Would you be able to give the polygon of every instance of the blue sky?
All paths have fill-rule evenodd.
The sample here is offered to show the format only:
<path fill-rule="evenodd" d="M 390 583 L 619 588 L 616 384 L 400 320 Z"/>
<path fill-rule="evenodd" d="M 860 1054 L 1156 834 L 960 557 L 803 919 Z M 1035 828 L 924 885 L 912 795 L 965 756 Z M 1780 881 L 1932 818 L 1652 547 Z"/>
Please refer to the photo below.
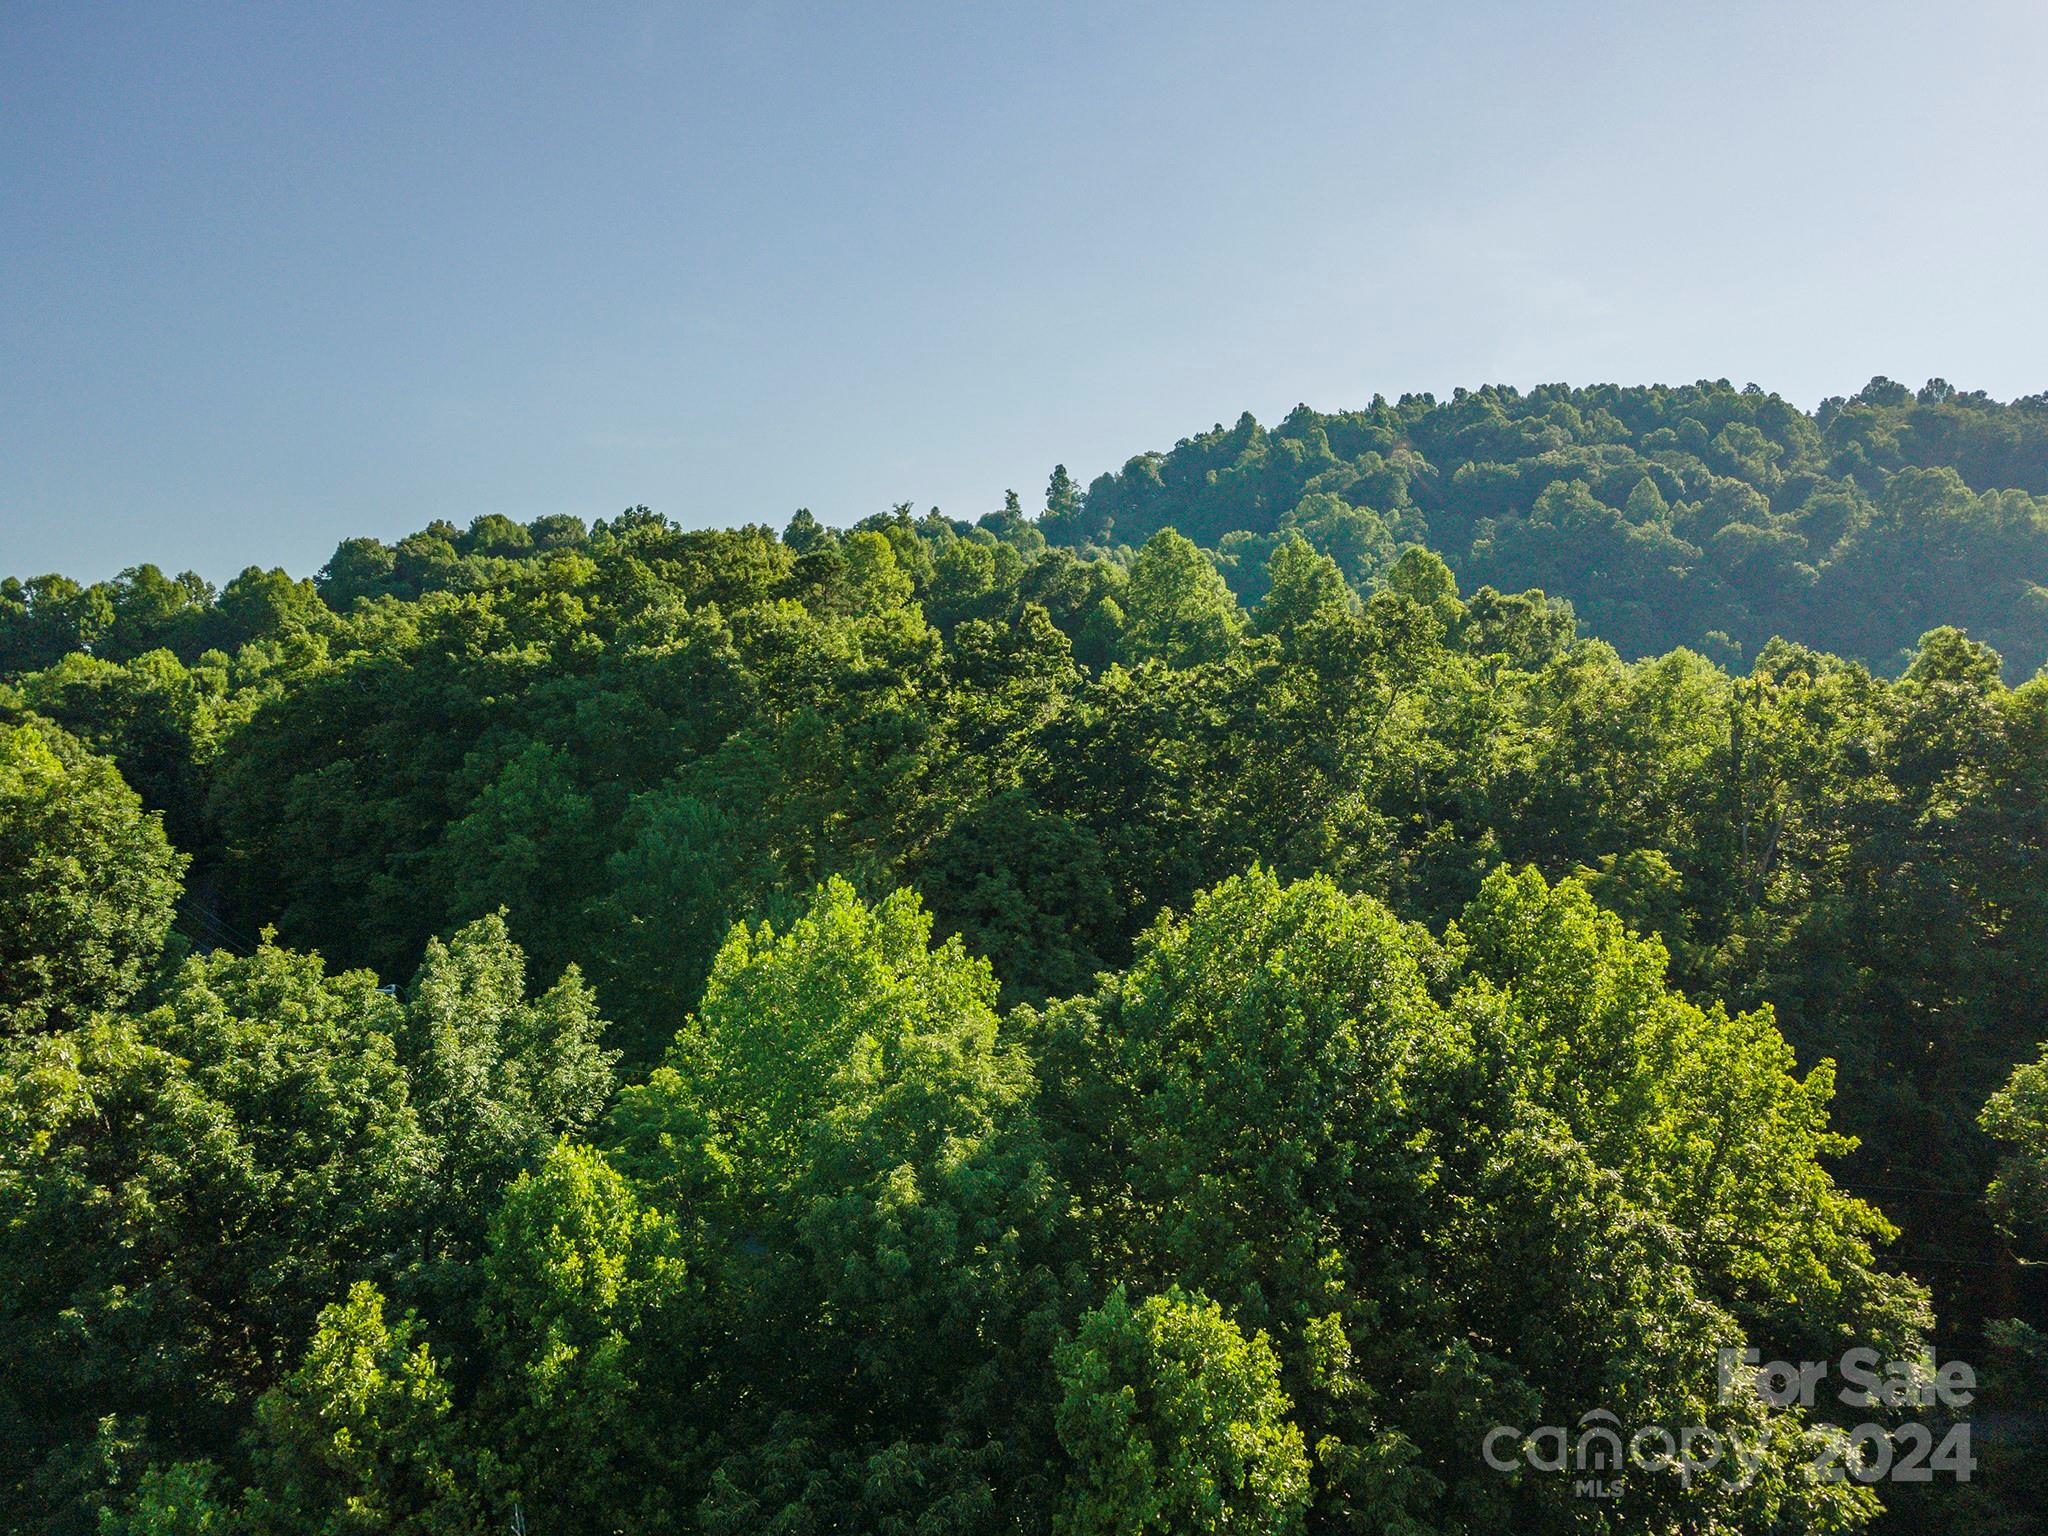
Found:
<path fill-rule="evenodd" d="M 1882 372 L 1915 385 L 1932 373 L 2004 397 L 2048 389 L 2048 10 L 2036 4 L 1046 5 L 112 6 L 0 2 L 0 573 L 105 576 L 142 560 L 223 580 L 250 562 L 312 572 L 344 535 L 397 536 L 435 517 L 605 515 L 641 501 L 689 525 L 783 520 L 800 504 L 841 523 L 905 500 L 973 517 L 1015 486 L 1034 507 L 1055 460 L 1084 479 L 1217 421 L 1478 382 L 1753 380 L 1808 405 Z"/>

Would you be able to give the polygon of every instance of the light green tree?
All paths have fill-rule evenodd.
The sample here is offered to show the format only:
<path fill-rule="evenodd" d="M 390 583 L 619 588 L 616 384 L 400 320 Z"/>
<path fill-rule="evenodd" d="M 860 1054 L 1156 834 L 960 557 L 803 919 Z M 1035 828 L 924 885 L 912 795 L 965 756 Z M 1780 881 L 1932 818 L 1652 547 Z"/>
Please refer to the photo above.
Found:
<path fill-rule="evenodd" d="M 683 1341 L 691 1295 L 678 1232 L 670 1218 L 643 1205 L 597 1150 L 564 1142 L 508 1190 L 483 1261 L 482 1336 L 488 1371 L 476 1410 L 491 1436 L 501 1503 L 511 1497 L 539 1528 L 565 1533 L 687 1529 L 688 1400 L 694 1383 Z"/>
<path fill-rule="evenodd" d="M 1278 1362 L 1263 1332 L 1247 1338 L 1213 1302 L 1175 1289 L 1132 1306 L 1119 1285 L 1059 1352 L 1058 1435 L 1072 1463 L 1055 1530 L 1077 1536 L 1189 1536 L 1193 1533 L 1286 1533 L 1300 1530 L 1310 1495 L 1309 1459 L 1279 1381 Z"/>
<path fill-rule="evenodd" d="M 1134 560 L 1122 603 L 1125 620 L 1122 641 L 1125 656 L 1133 663 L 1156 659 L 1174 667 L 1187 667 L 1227 656 L 1243 626 L 1243 617 L 1229 588 L 1210 560 L 1194 545 L 1172 529 L 1164 529 L 1150 538 Z"/>
<path fill-rule="evenodd" d="M 933 946 L 930 919 L 913 893 L 898 892 L 870 906 L 836 879 L 787 928 L 736 926 L 716 960 L 701 1006 L 649 1083 L 624 1091 L 614 1121 L 619 1164 L 656 1199 L 690 1216 L 692 1252 L 719 1340 L 706 1369 L 716 1385 L 700 1422 L 718 1450 L 701 1516 L 708 1532 L 811 1528 L 818 1521 L 870 1529 L 1003 1530 L 1040 1504 L 1051 1446 L 1049 1356 L 1072 1287 L 1061 1275 L 1063 1199 L 1030 1119 L 1030 1061 L 998 1028 L 995 977 L 955 939 Z"/>
<path fill-rule="evenodd" d="M 158 815 L 147 813 L 112 765 L 46 727 L 0 725 L 0 1035 L 18 1035 L 78 1022 L 128 1000 L 163 947 L 178 897 L 186 860 L 167 845 Z"/>

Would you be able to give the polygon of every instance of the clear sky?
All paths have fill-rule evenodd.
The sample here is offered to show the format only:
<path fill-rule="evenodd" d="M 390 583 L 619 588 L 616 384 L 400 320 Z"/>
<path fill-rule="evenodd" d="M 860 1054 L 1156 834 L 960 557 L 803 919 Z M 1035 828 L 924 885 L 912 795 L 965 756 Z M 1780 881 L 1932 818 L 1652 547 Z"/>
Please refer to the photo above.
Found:
<path fill-rule="evenodd" d="M 1808 405 L 1882 372 L 1914 385 L 1933 374 L 2007 398 L 2048 384 L 2048 5 L 1959 3 L 995 5 L 110 5 L 0 0 L 0 573 L 103 576 L 144 560 L 222 580 L 250 562 L 312 572 L 344 535 L 397 536 L 435 517 L 605 515 L 641 501 L 689 525 L 783 520 L 800 504 L 841 523 L 902 501 L 978 516 L 1014 486 L 1034 508 L 1055 460 L 1083 479 L 1218 421 L 1460 384 L 1750 379 Z"/>

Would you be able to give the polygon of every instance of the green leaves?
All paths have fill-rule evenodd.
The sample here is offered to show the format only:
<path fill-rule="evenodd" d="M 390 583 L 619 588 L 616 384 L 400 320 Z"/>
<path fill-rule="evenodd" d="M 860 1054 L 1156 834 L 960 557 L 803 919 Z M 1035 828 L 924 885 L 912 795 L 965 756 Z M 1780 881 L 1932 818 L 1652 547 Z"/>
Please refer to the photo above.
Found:
<path fill-rule="evenodd" d="M 0 1036 L 21 1035 L 82 1022 L 95 1012 L 117 1007 L 133 995 L 163 947 L 186 861 L 168 846 L 158 817 L 148 813 L 112 766 L 42 727 L 0 725 Z"/>
<path fill-rule="evenodd" d="M 1014 502 L 972 524 L 898 507 L 851 528 L 684 530 L 641 507 L 602 522 L 480 520 L 341 546 L 317 587 L 252 570 L 221 592 L 141 566 L 108 584 L 0 581 L 0 891 L 0 1522 L 40 1531 L 466 1530 L 761 1532 L 1221 1529 L 1832 1529 L 1867 1516 L 1873 1496 L 1805 1478 L 1804 1421 L 1717 1402 L 1711 1350 L 1740 1342 L 1819 1359 L 1854 1341 L 1903 1354 L 1927 1332 L 1925 1293 L 1879 1268 L 1894 1214 L 1964 1328 L 2003 1284 L 1992 1218 L 1938 1193 L 1987 1183 L 2009 1237 L 2040 1218 L 2039 1063 L 2013 1069 L 2045 1006 L 2048 683 L 2002 684 L 2041 657 L 2040 409 L 1880 384 L 1811 418 L 1758 390 L 1490 389 L 1217 428 L 1082 487 L 1057 470 L 1038 525 Z M 1478 1463 L 1491 1426 L 1574 1422 L 1593 1410 L 1759 1431 L 1769 1454 L 1748 1493 L 1639 1484 L 1613 1509 Z M 240 958 L 167 938 L 183 874 L 156 813 L 192 848 L 191 941 L 262 929 L 411 983 L 402 996 L 270 938 Z M 1900 678 L 1769 638 L 1822 635 Z"/>
<path fill-rule="evenodd" d="M 860 901 L 849 883 L 834 879 L 785 933 L 738 925 L 720 950 L 696 1018 L 685 1027 L 673 1068 L 685 1072 L 715 1117 L 718 1138 L 739 1170 L 749 1203 L 789 1192 L 810 1162 L 810 1141 L 832 1106 L 867 1105 L 902 1081 L 897 1074 L 965 1056 L 995 1068 L 995 981 L 986 964 L 969 959 L 955 940 L 933 951 L 930 920 L 914 893 L 898 892 L 871 908 Z"/>
<path fill-rule="evenodd" d="M 296 1361 L 322 1310 L 362 1278 L 430 1305 L 457 1338 L 467 1331 L 477 1258 L 503 1186 L 600 1113 L 611 1086 L 591 998 L 572 973 L 536 1001 L 523 996 L 524 959 L 490 918 L 430 951 L 407 1007 L 382 991 L 369 973 L 328 974 L 319 959 L 265 945 L 253 955 L 192 957 L 165 983 L 155 1008 L 16 1043 L 0 1059 L 0 1424 L 11 1447 L 3 1499 L 62 1530 L 80 1529 L 100 1491 L 65 1479 L 109 1433 L 126 1447 L 106 1475 L 120 1477 L 131 1463 L 211 1459 L 240 1471 L 232 1452 L 256 1402 Z M 379 1324 L 356 1295 L 321 1372 L 350 1374 Z M 334 1477 L 355 1477 L 348 1447 L 337 1446 Z"/>
<path fill-rule="evenodd" d="M 1062 1398 L 1057 1417 L 1061 1443 L 1074 1464 L 1054 1530 L 1077 1536 L 1137 1536 L 1141 1533 L 1249 1532 L 1284 1534 L 1300 1530 L 1309 1495 L 1309 1465 L 1300 1430 L 1287 1419 L 1290 1402 L 1280 1387 L 1277 1361 L 1263 1332 L 1247 1338 L 1214 1304 L 1175 1289 L 1131 1306 L 1121 1285 L 1083 1321 L 1076 1337 L 1057 1355 Z"/>
<path fill-rule="evenodd" d="M 288 1536 L 445 1536 L 474 1529 L 462 1500 L 455 1465 L 463 1454 L 451 1416 L 450 1394 L 412 1316 L 386 1322 L 384 1298 L 372 1283 L 358 1282 L 344 1300 L 322 1310 L 305 1358 L 295 1371 L 264 1395 L 256 1410 L 254 1480 L 243 1517 L 246 1529 Z"/>
<path fill-rule="evenodd" d="M 693 1435 L 685 1417 L 694 1383 L 686 1340 L 693 1294 L 675 1222 L 643 1204 L 598 1151 L 563 1142 L 510 1188 L 492 1226 L 489 1252 L 482 1263 L 481 1327 L 487 1371 L 475 1411 L 488 1429 L 499 1503 L 514 1498 L 536 1523 L 561 1532 L 660 1531 L 685 1527 L 685 1511 L 673 1487 L 686 1474 Z"/>
<path fill-rule="evenodd" d="M 1064 1199 L 1031 1123 L 1029 1059 L 998 1029 L 995 978 L 954 939 L 933 948 L 930 921 L 911 892 L 868 905 L 843 881 L 829 882 L 788 928 L 736 926 L 717 958 L 701 1007 L 649 1083 L 625 1090 L 613 1123 L 621 1166 L 644 1191 L 690 1222 L 689 1248 L 707 1284 L 705 1430 L 717 1449 L 704 1516 L 707 1529 L 806 1528 L 813 1520 L 908 1531 L 937 1510 L 954 1509 L 959 1529 L 995 1529 L 1038 1499 L 1049 1445 L 1048 1357 L 1074 1282 L 1062 1273 Z"/>
<path fill-rule="evenodd" d="M 1987 1101 L 1979 1120 L 1984 1131 L 2009 1146 L 1989 1190 L 1989 1199 L 2005 1230 L 2016 1238 L 2035 1243 L 2048 1235 L 2048 1047 L 2036 1060 L 2019 1064 L 2006 1084 Z"/>
<path fill-rule="evenodd" d="M 1220 659 L 1230 651 L 1244 623 L 1236 602 L 1219 572 L 1194 544 L 1171 529 L 1164 529 L 1149 539 L 1132 564 L 1128 589 L 1123 602 L 1124 622 L 1122 642 L 1124 655 L 1134 663 L 1157 660 L 1178 668 Z"/>
<path fill-rule="evenodd" d="M 1499 871 L 1442 944 L 1322 879 L 1287 885 L 1257 869 L 1201 895 L 1188 915 L 1155 925 L 1127 973 L 1048 1011 L 1039 1036 L 1044 1108 L 1100 1268 L 1157 1292 L 1180 1286 L 1214 1299 L 1240 1327 L 1267 1330 L 1296 1422 L 1317 1456 L 1316 1518 L 1370 1509 L 1375 1520 L 1439 1530 L 1457 1509 L 1487 1510 L 1486 1527 L 1562 1516 L 1569 1483 L 1512 1484 L 1479 1464 L 1475 1447 L 1494 1423 L 1571 1423 L 1594 1406 L 1656 1422 L 1693 1422 L 1715 1412 L 1714 1348 L 1749 1338 L 1819 1357 L 1842 1337 L 1907 1351 L 1927 1326 L 1922 1293 L 1877 1273 L 1871 1247 L 1891 1234 L 1876 1212 L 1836 1190 L 1818 1160 L 1842 1148 L 1827 1126 L 1828 1071 L 1800 1078 L 1767 1016 L 1703 1011 L 1666 989 L 1661 948 L 1629 937 L 1575 885 Z M 1146 1480 L 1102 1450 L 1108 1508 Z M 1652 1481 L 1626 1495 L 1645 1519 L 1672 1494 Z M 1775 1449 L 1774 1487 L 1797 1482 L 1798 1445 Z"/>
<path fill-rule="evenodd" d="M 1269 561 L 1269 587 L 1253 617 L 1252 626 L 1256 633 L 1276 635 L 1288 642 L 1322 615 L 1349 613 L 1357 601 L 1332 558 L 1317 553 L 1297 534 L 1277 545 Z"/>

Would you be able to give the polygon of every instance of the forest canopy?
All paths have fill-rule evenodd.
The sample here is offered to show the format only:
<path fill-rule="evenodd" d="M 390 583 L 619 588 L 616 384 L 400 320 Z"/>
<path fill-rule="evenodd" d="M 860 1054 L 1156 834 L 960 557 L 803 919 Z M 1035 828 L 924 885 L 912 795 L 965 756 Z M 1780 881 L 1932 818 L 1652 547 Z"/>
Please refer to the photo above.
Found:
<path fill-rule="evenodd" d="M 1879 380 L 1810 414 L 1753 387 L 1483 389 L 1215 430 L 968 520 L 900 506 L 853 524 L 687 530 L 646 509 L 343 540 L 321 571 L 0 581 L 0 1532 L 872 1532 L 1690 1532 L 2027 1530 L 2041 1504 L 2048 1162 L 2048 396 L 2012 402 Z M 1721 1391 L 1720 1350 L 1824 1361 L 1852 1347 L 1979 1359 L 2004 1427 L 1973 1482 L 1919 1487 L 1816 1475 L 1854 1416 Z M 1747 1482 L 1648 1476 L 1593 1502 L 1566 1476 L 1500 1472 L 1480 1452 L 1494 1426 L 1577 1425 L 1598 1411 L 1754 1446 Z"/>

